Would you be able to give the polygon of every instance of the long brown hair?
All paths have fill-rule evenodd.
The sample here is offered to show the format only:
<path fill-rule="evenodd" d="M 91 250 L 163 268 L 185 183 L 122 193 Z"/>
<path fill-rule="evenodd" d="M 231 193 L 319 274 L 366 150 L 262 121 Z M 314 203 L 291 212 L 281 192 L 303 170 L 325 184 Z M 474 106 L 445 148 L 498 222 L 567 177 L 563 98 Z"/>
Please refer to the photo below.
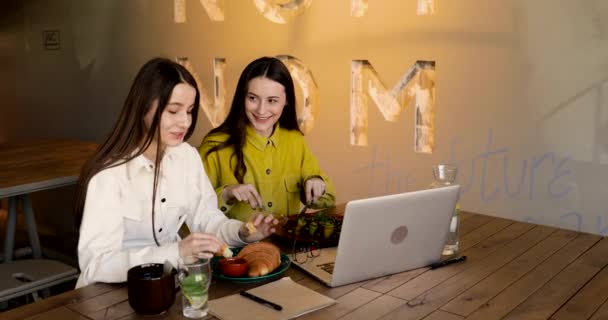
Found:
<path fill-rule="evenodd" d="M 234 151 L 232 156 L 236 158 L 236 167 L 232 169 L 239 183 L 243 183 L 243 179 L 247 171 L 244 161 L 243 150 L 246 138 L 246 128 L 249 122 L 245 112 L 245 100 L 249 89 L 248 88 L 249 81 L 257 77 L 264 77 L 282 84 L 285 89 L 286 97 L 286 104 L 279 119 L 280 127 L 289 130 L 296 130 L 301 132 L 297 123 L 295 91 L 293 81 L 288 69 L 279 59 L 272 57 L 263 57 L 255 60 L 246 67 L 241 74 L 236 88 L 230 111 L 225 121 L 219 126 L 208 133 L 207 136 L 211 136 L 216 133 L 224 133 L 228 135 L 228 139 L 220 143 L 209 149 L 205 156 L 206 157 L 213 152 L 219 151 L 225 148 L 233 147 Z"/>
<path fill-rule="evenodd" d="M 189 84 L 196 90 L 196 94 L 192 114 L 192 123 L 185 135 L 184 140 L 188 139 L 192 134 L 195 128 L 197 118 L 199 102 L 199 91 L 194 77 L 181 65 L 166 58 L 154 58 L 143 65 L 136 76 L 131 87 L 118 119 L 106 140 L 99 146 L 95 153 L 82 168 L 77 185 L 75 203 L 75 213 L 77 226 L 80 227 L 89 182 L 93 176 L 105 169 L 121 165 L 140 155 L 151 145 L 155 136 L 160 140 L 160 124 L 161 116 L 171 97 L 174 87 L 181 83 Z M 158 140 L 156 154 L 152 205 L 152 220 L 154 226 L 154 207 L 161 157 L 162 159 L 161 142 Z M 156 102 L 158 106 L 150 127 L 146 128 L 144 117 Z M 152 230 L 155 240 L 158 244 L 154 230 Z"/>

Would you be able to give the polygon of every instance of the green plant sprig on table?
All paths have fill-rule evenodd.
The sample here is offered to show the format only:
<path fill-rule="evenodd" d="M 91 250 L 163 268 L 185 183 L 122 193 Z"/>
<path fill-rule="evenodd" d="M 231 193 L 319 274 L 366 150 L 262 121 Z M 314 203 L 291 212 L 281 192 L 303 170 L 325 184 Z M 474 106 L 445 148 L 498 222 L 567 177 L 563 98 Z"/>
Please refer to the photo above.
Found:
<path fill-rule="evenodd" d="M 317 212 L 317 213 L 314 218 L 323 228 L 323 235 L 326 239 L 330 238 L 331 235 L 334 231 L 336 220 L 334 217 L 322 211 Z"/>

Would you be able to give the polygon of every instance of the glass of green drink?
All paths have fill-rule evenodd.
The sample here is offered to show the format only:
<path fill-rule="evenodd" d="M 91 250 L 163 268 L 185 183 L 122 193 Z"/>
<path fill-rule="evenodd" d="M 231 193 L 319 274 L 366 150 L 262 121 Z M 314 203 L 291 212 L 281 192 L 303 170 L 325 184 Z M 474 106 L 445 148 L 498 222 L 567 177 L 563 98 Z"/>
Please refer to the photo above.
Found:
<path fill-rule="evenodd" d="M 210 260 L 193 256 L 187 256 L 179 259 L 178 264 L 178 279 L 182 295 L 182 311 L 184 316 L 190 318 L 201 318 L 207 315 L 208 307 L 208 290 L 210 285 L 211 273 Z"/>

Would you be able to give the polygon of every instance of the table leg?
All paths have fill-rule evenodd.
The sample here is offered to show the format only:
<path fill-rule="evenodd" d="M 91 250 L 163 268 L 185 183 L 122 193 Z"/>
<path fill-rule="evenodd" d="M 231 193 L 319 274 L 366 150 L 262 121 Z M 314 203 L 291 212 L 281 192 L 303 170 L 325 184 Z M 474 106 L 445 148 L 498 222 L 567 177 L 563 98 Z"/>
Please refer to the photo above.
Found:
<path fill-rule="evenodd" d="M 18 196 L 8 198 L 9 205 L 7 221 L 5 240 L 4 253 L 4 262 L 8 262 L 12 260 L 13 254 L 16 229 L 17 208 Z"/>
<path fill-rule="evenodd" d="M 42 252 L 39 238 L 38 236 L 36 223 L 31 200 L 29 194 L 21 195 L 23 202 L 23 206 L 28 235 L 29 240 L 32 247 L 33 253 L 33 258 L 42 258 Z"/>

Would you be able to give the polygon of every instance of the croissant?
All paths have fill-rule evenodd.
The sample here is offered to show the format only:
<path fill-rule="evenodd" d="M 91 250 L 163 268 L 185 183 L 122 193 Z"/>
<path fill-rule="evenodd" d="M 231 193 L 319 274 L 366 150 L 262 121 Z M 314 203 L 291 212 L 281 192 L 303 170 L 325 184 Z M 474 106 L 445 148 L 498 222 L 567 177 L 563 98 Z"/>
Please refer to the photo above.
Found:
<path fill-rule="evenodd" d="M 250 277 L 257 277 L 267 275 L 276 269 L 280 264 L 280 251 L 275 245 L 267 242 L 258 242 L 256 243 L 250 244 L 245 247 L 237 254 L 237 258 L 242 258 L 246 260 L 249 266 L 248 275 Z"/>

